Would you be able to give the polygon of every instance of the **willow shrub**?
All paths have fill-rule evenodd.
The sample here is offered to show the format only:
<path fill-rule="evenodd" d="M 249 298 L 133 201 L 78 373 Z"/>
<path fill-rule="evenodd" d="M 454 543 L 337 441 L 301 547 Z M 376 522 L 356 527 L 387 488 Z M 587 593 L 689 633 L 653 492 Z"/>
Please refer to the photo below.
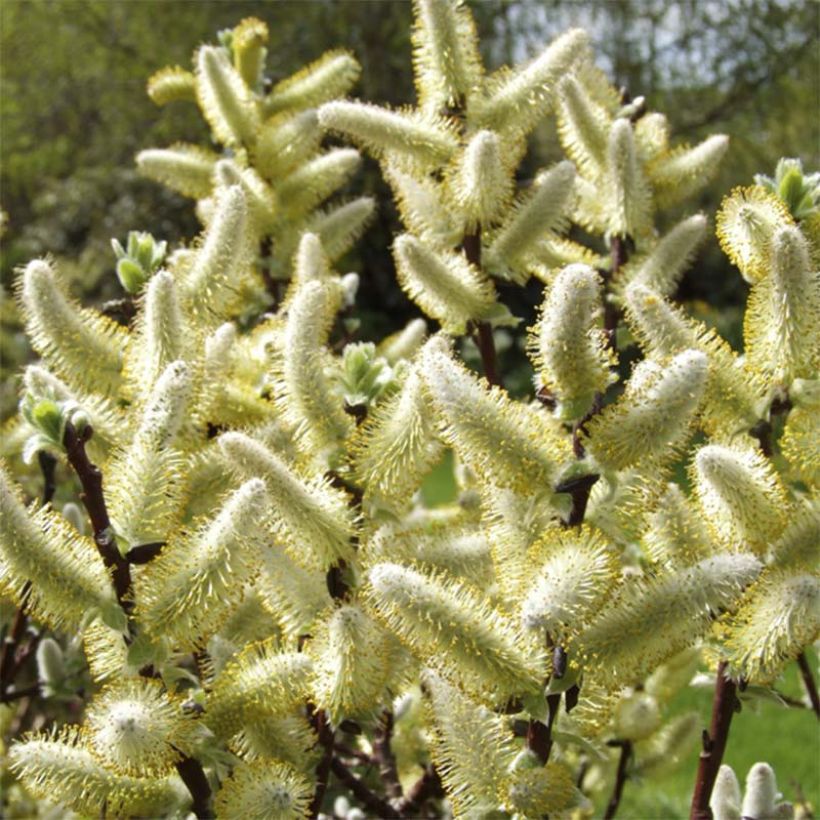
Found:
<path fill-rule="evenodd" d="M 626 779 L 646 779 L 698 754 L 699 718 L 669 712 L 670 699 L 701 669 L 714 680 L 715 702 L 693 792 L 692 817 L 787 817 L 768 765 L 753 768 L 743 803 L 736 777 L 719 764 L 738 699 L 769 696 L 785 665 L 797 659 L 815 699 L 805 650 L 819 637 L 820 609 L 818 479 L 820 475 L 820 313 L 818 181 L 793 160 L 726 197 L 716 218 L 719 241 L 750 286 L 742 356 L 672 299 L 710 229 L 706 216 L 694 213 L 661 236 L 657 217 L 699 191 L 728 149 L 720 134 L 694 146 L 673 144 L 665 117 L 623 97 L 594 65 L 586 32 L 569 30 L 529 63 L 488 73 L 482 64 L 470 11 L 461 1 L 417 0 L 414 36 L 417 103 L 397 111 L 347 97 L 360 73 L 353 55 L 333 51 L 272 88 L 264 76 L 268 27 L 251 18 L 195 53 L 193 69 L 165 68 L 148 81 L 157 105 L 187 100 L 199 106 L 214 138 L 209 148 L 183 144 L 140 152 L 141 172 L 195 200 L 203 233 L 177 250 L 141 233 L 113 246 L 124 295 L 118 321 L 75 302 L 48 258 L 20 270 L 17 296 L 30 342 L 41 359 L 23 373 L 20 414 L 6 427 L 0 593 L 11 603 L 0 670 L 3 726 L 12 733 L 4 776 L 12 812 L 36 815 L 52 803 L 80 814 L 221 817 L 422 816 L 590 817 L 596 799 L 614 816 Z M 376 205 L 372 198 L 337 199 L 361 161 L 359 149 L 378 159 L 404 222 L 392 245 L 398 282 L 424 316 L 379 343 L 356 341 L 355 293 L 368 282 L 334 267 L 361 234 Z M 530 398 L 511 398 L 495 357 L 494 332 L 520 323 L 498 298 L 497 285 L 522 286 L 534 278 L 543 284 L 543 304 L 526 344 L 536 374 Z M 552 117 L 567 158 L 522 184 L 516 174 L 533 128 Z M 449 450 L 456 460 L 457 502 L 430 509 L 418 489 Z M 469 337 L 480 350 L 483 374 L 465 367 L 459 352 Z M 642 357 L 620 385 L 618 359 L 635 344 Z M 33 461 L 42 466 L 42 500 L 26 500 L 37 483 Z M 681 462 L 690 466 L 686 485 L 672 479 Z"/>

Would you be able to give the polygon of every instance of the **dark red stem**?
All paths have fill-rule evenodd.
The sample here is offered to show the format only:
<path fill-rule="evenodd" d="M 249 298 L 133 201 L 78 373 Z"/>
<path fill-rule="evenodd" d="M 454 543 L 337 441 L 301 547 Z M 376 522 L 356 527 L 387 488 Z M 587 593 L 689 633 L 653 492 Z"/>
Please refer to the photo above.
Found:
<path fill-rule="evenodd" d="M 444 797 L 444 790 L 438 773 L 433 765 L 429 764 L 425 769 L 424 775 L 412 785 L 403 799 L 396 805 L 401 817 L 414 818 L 422 816 L 422 809 L 426 800 Z"/>
<path fill-rule="evenodd" d="M 380 775 L 388 797 L 397 799 L 402 797 L 403 792 L 398 773 L 396 760 L 391 744 L 394 726 L 394 716 L 390 710 L 385 710 L 379 723 L 375 729 L 373 743 L 373 755 L 379 767 Z"/>
<path fill-rule="evenodd" d="M 177 772 L 192 796 L 191 810 L 199 820 L 209 820 L 215 816 L 210 807 L 210 800 L 211 792 L 210 785 L 201 764 L 194 758 L 183 756 L 181 760 L 176 763 Z"/>
<path fill-rule="evenodd" d="M 319 815 L 327 788 L 333 759 L 334 733 L 332 729 L 326 712 L 322 710 L 316 711 L 313 706 L 309 703 L 308 710 L 310 720 L 318 736 L 319 744 L 323 749 L 323 755 L 316 769 L 316 787 L 313 799 L 309 807 L 309 816 L 315 820 Z"/>
<path fill-rule="evenodd" d="M 64 435 L 64 444 L 68 460 L 80 481 L 83 490 L 80 497 L 89 515 L 92 525 L 94 541 L 107 568 L 111 571 L 118 601 L 125 612 L 129 612 L 132 604 L 128 599 L 131 585 L 130 566 L 116 546 L 103 494 L 102 474 L 98 467 L 91 462 L 86 451 L 86 444 L 93 434 L 92 428 L 88 425 L 80 435 L 70 422 L 66 427 Z"/>
<path fill-rule="evenodd" d="M 798 656 L 797 661 L 801 674 L 804 686 L 810 699 L 811 705 L 814 712 L 818 719 L 820 719 L 820 698 L 816 684 L 813 676 L 812 671 L 805 653 L 802 653 Z"/>
<path fill-rule="evenodd" d="M 621 800 L 625 784 L 628 777 L 627 771 L 632 752 L 632 743 L 628 740 L 617 741 L 617 745 L 621 747 L 621 752 L 619 760 L 613 792 L 608 803 L 604 816 L 604 820 L 612 820 L 615 816 Z"/>
<path fill-rule="evenodd" d="M 713 815 L 709 804 L 712 792 L 727 744 L 729 731 L 733 715 L 739 703 L 736 696 L 737 684 L 726 676 L 727 662 L 723 661 L 719 664 L 717 672 L 710 729 L 703 732 L 703 750 L 700 755 L 695 787 L 691 805 L 690 820 L 712 820 Z"/>
<path fill-rule="evenodd" d="M 497 367 L 497 359 L 492 329 L 488 322 L 476 321 L 474 339 L 479 351 L 485 376 L 490 385 L 503 386 Z M 462 246 L 467 261 L 478 269 L 481 270 L 481 231 L 479 226 L 473 233 L 464 235 Z"/>
<path fill-rule="evenodd" d="M 388 802 L 373 792 L 361 779 L 357 777 L 337 758 L 331 758 L 331 770 L 341 783 L 345 785 L 358 800 L 378 818 L 398 818 L 402 816 Z"/>

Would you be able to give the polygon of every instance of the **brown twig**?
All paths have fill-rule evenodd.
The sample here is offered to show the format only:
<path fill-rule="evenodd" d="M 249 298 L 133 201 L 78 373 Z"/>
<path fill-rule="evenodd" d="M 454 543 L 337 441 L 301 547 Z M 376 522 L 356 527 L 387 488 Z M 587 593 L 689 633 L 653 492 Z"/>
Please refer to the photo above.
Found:
<path fill-rule="evenodd" d="M 723 661 L 718 665 L 710 729 L 703 732 L 703 750 L 700 755 L 689 820 L 712 820 L 712 814 L 709 804 L 714 785 L 724 754 L 733 715 L 739 702 L 736 695 L 737 685 L 732 679 L 726 676 L 727 662 Z"/>
<path fill-rule="evenodd" d="M 804 686 L 807 692 L 813 710 L 818 719 L 820 719 L 820 696 L 813 676 L 812 671 L 805 653 L 800 653 L 797 660 Z"/>
<path fill-rule="evenodd" d="M 630 759 L 632 755 L 632 743 L 628 740 L 614 741 L 609 745 L 615 745 L 619 746 L 621 750 L 614 787 L 604 815 L 604 820 L 612 820 L 615 816 L 621 800 L 625 784 L 628 777 L 628 767 Z"/>
<path fill-rule="evenodd" d="M 568 528 L 578 526 L 583 522 L 587 505 L 592 487 L 601 477 L 597 474 L 588 474 L 559 484 L 555 489 L 555 493 L 569 493 L 572 500 L 572 506 L 568 517 L 562 525 Z"/>
<path fill-rule="evenodd" d="M 400 818 L 401 816 L 398 811 L 394 809 L 392 805 L 372 791 L 361 779 L 357 777 L 337 758 L 332 758 L 330 766 L 332 772 L 364 806 L 380 818 Z"/>
<path fill-rule="evenodd" d="M 425 768 L 424 774 L 410 788 L 403 799 L 397 803 L 397 809 L 402 817 L 420 817 L 424 804 L 427 800 L 445 796 L 440 777 L 433 764 L 428 764 Z"/>
<path fill-rule="evenodd" d="M 54 456 L 45 451 L 38 452 L 38 461 L 43 477 L 43 493 L 42 497 L 43 505 L 49 504 L 52 500 L 56 491 L 55 472 L 57 460 Z"/>
<path fill-rule="evenodd" d="M 26 629 L 28 621 L 25 611 L 26 604 L 31 593 L 31 582 L 27 581 L 24 586 L 21 596 L 21 600 L 10 629 L 3 642 L 2 650 L 0 654 L 0 702 L 7 703 L 6 690 L 13 682 L 17 668 L 16 657 L 18 648 Z"/>
<path fill-rule="evenodd" d="M 4 693 L 0 699 L 0 703 L 6 704 L 29 696 L 33 696 L 39 694 L 39 684 L 34 684 L 22 690 L 9 692 Z"/>
<path fill-rule="evenodd" d="M 492 330 L 488 322 L 475 321 L 473 339 L 479 351 L 485 376 L 490 385 L 503 386 L 497 367 L 497 358 Z M 467 234 L 463 237 L 462 248 L 467 261 L 479 270 L 481 269 L 481 230 L 479 226 L 473 233 Z"/>
<path fill-rule="evenodd" d="M 78 477 L 83 489 L 80 497 L 89 515 L 92 525 L 94 541 L 106 566 L 112 573 L 117 598 L 125 613 L 131 611 L 131 603 L 128 599 L 131 585 L 130 565 L 120 553 L 116 545 L 103 494 L 101 470 L 89 460 L 85 445 L 93 434 L 92 427 L 86 426 L 80 435 L 72 424 L 67 423 L 64 435 L 64 444 L 68 460 Z"/>
<path fill-rule="evenodd" d="M 353 760 L 359 765 L 363 765 L 367 766 L 372 765 L 374 761 L 369 755 L 342 742 L 336 741 L 334 744 L 334 751 Z"/>
<path fill-rule="evenodd" d="M 10 629 L 3 642 L 2 650 L 0 650 L 0 702 L 8 702 L 5 694 L 8 687 L 12 684 L 25 661 L 36 647 L 38 636 L 33 636 L 23 651 L 20 645 L 28 626 L 26 608 L 31 592 L 31 582 L 26 580 L 21 593 L 19 605 Z M 38 460 L 43 476 L 43 489 L 42 500 L 43 506 L 50 503 L 56 491 L 55 472 L 57 462 L 55 457 L 46 451 L 39 451 Z M 15 699 L 20 696 L 18 692 L 8 699 Z"/>
<path fill-rule="evenodd" d="M 391 745 L 394 726 L 394 717 L 392 711 L 386 709 L 382 714 L 381 719 L 374 732 L 373 745 L 373 756 L 378 765 L 381 778 L 384 784 L 386 793 L 389 798 L 397 799 L 402 797 L 403 791 L 398 774 L 396 758 Z"/>
<path fill-rule="evenodd" d="M 176 764 L 176 769 L 192 797 L 191 810 L 199 820 L 208 820 L 215 817 L 210 807 L 211 788 L 202 766 L 198 760 L 184 755 Z"/>
<path fill-rule="evenodd" d="M 323 710 L 316 711 L 314 705 L 308 704 L 308 716 L 318 736 L 319 745 L 324 749 L 322 757 L 316 768 L 316 786 L 313 798 L 309 807 L 309 816 L 314 820 L 318 818 L 328 785 L 331 766 L 333 760 L 334 734 L 328 719 L 327 713 Z"/>
<path fill-rule="evenodd" d="M 552 746 L 552 728 L 560 706 L 561 693 L 554 693 L 546 696 L 548 707 L 548 720 L 546 724 L 537 720 L 529 720 L 526 737 L 527 747 L 537 755 L 542 764 L 547 764 Z"/>

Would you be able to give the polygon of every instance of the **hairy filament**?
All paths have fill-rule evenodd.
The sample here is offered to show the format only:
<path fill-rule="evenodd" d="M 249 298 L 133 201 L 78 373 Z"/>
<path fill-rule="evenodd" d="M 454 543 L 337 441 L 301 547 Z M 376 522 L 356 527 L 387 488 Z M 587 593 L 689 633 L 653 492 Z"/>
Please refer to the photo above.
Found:
<path fill-rule="evenodd" d="M 642 680 L 654 668 L 692 644 L 707 631 L 715 614 L 734 605 L 745 587 L 756 578 L 762 566 L 753 555 L 745 553 L 719 553 L 684 570 L 644 582 L 625 582 L 618 596 L 579 637 L 579 649 L 585 658 L 590 677 L 601 684 L 612 687 L 631 685 Z M 647 624 L 653 628 L 647 632 Z"/>
<path fill-rule="evenodd" d="M 398 280 L 405 292 L 430 316 L 438 320 L 445 331 L 456 335 L 464 333 L 468 321 L 485 317 L 495 304 L 496 294 L 491 281 L 460 254 L 452 252 L 436 253 L 410 234 L 403 234 L 394 241 L 393 250 Z"/>
<path fill-rule="evenodd" d="M 118 815 L 141 816 L 157 816 L 183 810 L 191 799 L 178 777 L 164 778 L 139 778 L 109 770 L 100 765 L 85 744 L 83 732 L 77 726 L 65 726 L 60 730 L 51 734 L 31 734 L 12 746 L 9 752 L 10 766 L 34 797 L 47 801 L 56 801 L 82 814 L 97 815 L 104 804 L 107 811 Z"/>
<path fill-rule="evenodd" d="M 231 45 L 235 67 L 247 87 L 252 90 L 256 88 L 260 81 L 267 53 L 266 45 L 269 39 L 269 30 L 265 22 L 253 17 L 243 19 L 232 31 Z"/>
<path fill-rule="evenodd" d="M 527 578 L 521 580 L 527 595 L 520 604 L 520 617 L 525 627 L 549 635 L 557 644 L 568 635 L 580 631 L 583 624 L 589 622 L 606 603 L 617 576 L 615 553 L 599 532 L 586 528 L 568 531 L 559 530 L 549 533 L 532 547 L 529 553 Z M 537 562 L 538 569 L 532 569 Z"/>
<path fill-rule="evenodd" d="M 292 219 L 296 219 L 317 206 L 345 183 L 356 171 L 362 162 L 359 152 L 350 148 L 336 148 L 307 161 L 281 180 L 277 189 L 277 193 L 284 209 Z"/>
<path fill-rule="evenodd" d="M 349 560 L 352 554 L 350 540 L 354 530 L 354 517 L 349 507 L 347 495 L 333 487 L 322 477 L 303 479 L 269 449 L 247 436 L 239 433 L 225 433 L 219 439 L 220 445 L 231 466 L 245 477 L 258 477 L 263 479 L 274 502 L 270 513 L 273 529 L 298 562 L 309 568 L 326 569 L 341 559 Z"/>
<path fill-rule="evenodd" d="M 311 109 L 293 115 L 285 114 L 270 119 L 261 126 L 255 148 L 255 165 L 261 174 L 268 179 L 280 179 L 295 170 L 297 166 L 319 153 L 322 135 L 316 111 Z"/>
<path fill-rule="evenodd" d="M 401 330 L 383 339 L 377 347 L 377 354 L 387 360 L 389 364 L 394 365 L 401 360 L 410 360 L 421 347 L 426 337 L 427 327 L 424 320 L 418 318 L 412 320 Z"/>
<path fill-rule="evenodd" d="M 87 711 L 85 724 L 89 748 L 102 766 L 116 772 L 136 777 L 159 777 L 169 774 L 184 751 L 191 749 L 195 723 L 183 713 L 181 703 L 170 698 L 160 681 L 138 677 L 134 678 L 122 678 L 95 697 Z"/>
<path fill-rule="evenodd" d="M 226 50 L 217 47 L 202 46 L 196 56 L 197 97 L 203 114 L 219 143 L 238 147 L 252 145 L 259 125 L 259 115 L 251 93 L 241 76 L 230 63 Z"/>
<path fill-rule="evenodd" d="M 26 266 L 19 281 L 18 296 L 28 336 L 34 349 L 42 356 L 47 365 L 68 382 L 70 388 L 109 395 L 116 392 L 121 380 L 122 359 L 126 336 L 123 329 L 96 311 L 81 307 L 69 297 L 50 264 L 44 260 L 34 260 Z M 89 360 L 94 363 L 94 367 L 88 367 Z"/>
<path fill-rule="evenodd" d="M 181 291 L 195 317 L 210 318 L 216 322 L 226 317 L 239 301 L 238 286 L 247 271 L 250 259 L 250 238 L 248 234 L 248 206 L 245 194 L 240 186 L 232 186 L 223 190 L 217 199 L 216 207 L 212 219 L 205 232 L 203 240 L 194 257 L 193 263 L 183 279 Z"/>
<path fill-rule="evenodd" d="M 709 137 L 696 146 L 679 148 L 661 155 L 648 165 L 648 174 L 658 206 L 665 208 L 676 204 L 698 192 L 714 177 L 729 145 L 729 136 L 718 134 Z"/>
<path fill-rule="evenodd" d="M 195 82 L 195 77 L 193 73 L 178 66 L 169 66 L 154 73 L 147 82 L 147 93 L 151 100 L 158 106 L 164 106 L 171 102 L 179 100 L 195 101 L 196 97 Z"/>
<path fill-rule="evenodd" d="M 399 506 L 408 503 L 424 477 L 441 456 L 443 447 L 435 435 L 435 421 L 428 408 L 422 380 L 414 368 L 406 378 L 399 392 L 385 402 L 379 402 L 370 413 L 366 422 L 357 429 L 349 449 L 352 456 L 355 474 L 364 487 L 367 497 Z"/>
<path fill-rule="evenodd" d="M 443 165 L 452 155 L 458 147 L 458 141 L 449 122 L 433 114 L 424 116 L 415 113 L 396 112 L 365 103 L 345 101 L 336 101 L 323 104 L 319 110 L 319 121 L 324 128 L 344 135 L 361 145 L 378 158 L 388 153 L 419 164 L 423 167 L 435 167 Z"/>
<path fill-rule="evenodd" d="M 629 277 L 629 281 L 637 283 L 646 287 L 663 297 L 671 297 L 676 290 L 681 278 L 690 265 L 696 253 L 706 236 L 707 222 L 705 216 L 697 214 L 682 221 L 664 236 L 646 257 L 642 260 Z"/>
<path fill-rule="evenodd" d="M 487 263 L 490 268 L 506 274 L 521 285 L 527 278 L 525 262 L 527 254 L 533 249 L 538 240 L 543 239 L 548 232 L 557 230 L 564 224 L 566 207 L 572 194 L 575 171 L 571 163 L 565 161 L 558 164 L 538 177 L 532 189 L 514 208 L 510 217 L 500 228 L 487 251 Z"/>
<path fill-rule="evenodd" d="M 341 291 L 333 281 L 309 281 L 298 289 L 290 306 L 284 332 L 280 385 L 286 418 L 297 430 L 297 434 L 311 451 L 326 459 L 330 459 L 349 432 L 352 424 L 339 399 L 330 388 L 326 371 L 326 351 L 323 345 L 327 342 L 334 317 L 340 307 Z"/>
<path fill-rule="evenodd" d="M 781 229 L 794 224 L 786 205 L 779 197 L 760 186 L 752 186 L 745 188 L 736 188 L 722 202 L 716 218 L 716 232 L 723 250 L 740 271 L 745 280 L 753 284 L 766 276 L 771 258 L 772 244 L 775 234 Z"/>
<path fill-rule="evenodd" d="M 529 494 L 549 490 L 558 463 L 571 457 L 568 439 L 559 433 L 544 414 L 511 400 L 503 390 L 486 387 L 431 340 L 422 351 L 419 366 L 441 425 L 444 439 L 477 475 L 485 476 L 498 486 Z"/>
<path fill-rule="evenodd" d="M 143 175 L 172 189 L 190 198 L 199 199 L 209 196 L 213 189 L 213 176 L 216 163 L 219 159 L 219 155 L 195 145 L 177 144 L 165 149 L 147 149 L 138 153 L 136 157 L 137 168 Z"/>
<path fill-rule="evenodd" d="M 591 99 L 575 75 L 569 74 L 558 85 L 557 102 L 558 130 L 562 145 L 568 156 L 585 175 L 595 177 L 603 174 L 606 167 L 608 132 L 611 126 L 611 119 L 604 108 Z"/>
<path fill-rule="evenodd" d="M 750 368 L 764 375 L 774 384 L 786 387 L 796 378 L 814 378 L 820 370 L 820 273 L 811 269 L 810 246 L 797 227 L 788 226 L 777 230 L 773 236 L 769 274 L 754 285 L 749 298 L 744 319 L 744 347 Z"/>
<path fill-rule="evenodd" d="M 288 552 L 276 544 L 261 551 L 261 572 L 254 586 L 265 608 L 273 615 L 288 640 L 297 641 L 300 635 L 309 634 L 313 624 L 320 612 L 326 609 L 330 602 L 325 575 L 319 570 L 308 570 L 292 559 Z"/>
<path fill-rule="evenodd" d="M 308 221 L 306 227 L 318 236 L 329 260 L 334 261 L 340 258 L 348 251 L 364 232 L 374 216 L 376 209 L 376 200 L 372 197 L 364 196 L 314 214 Z"/>
<path fill-rule="evenodd" d="M 348 93 L 358 80 L 361 73 L 361 67 L 354 57 L 347 51 L 334 50 L 326 52 L 322 57 L 277 84 L 263 103 L 266 115 L 270 115 L 285 110 L 315 108 L 326 102 L 343 96 Z"/>
<path fill-rule="evenodd" d="M 108 623 L 122 625 L 124 617 L 117 601 L 109 574 L 92 540 L 79 534 L 65 518 L 46 507 L 32 513 L 23 506 L 19 491 L 8 475 L 4 466 L 0 464 L 0 511 L 3 525 L 0 529 L 0 592 L 16 601 L 18 605 L 24 600 L 24 589 L 31 583 L 26 606 L 35 618 L 43 621 L 53 628 L 78 629 L 89 610 L 100 613 Z"/>
<path fill-rule="evenodd" d="M 766 571 L 748 592 L 740 609 L 729 619 L 726 643 L 730 650 L 730 660 L 737 671 L 747 679 L 765 684 L 772 682 L 780 673 L 785 662 L 796 657 L 820 637 L 820 579 L 816 574 L 799 574 L 774 569 Z"/>
<path fill-rule="evenodd" d="M 531 330 L 529 344 L 541 387 L 546 387 L 557 402 L 556 414 L 559 418 L 570 421 L 582 418 L 590 408 L 596 395 L 604 392 L 609 384 L 616 378 L 611 369 L 615 364 L 614 357 L 609 350 L 605 334 L 597 326 L 596 320 L 601 308 L 601 280 L 597 273 L 589 266 L 577 264 L 566 267 L 555 278 L 543 305 L 538 323 Z"/>
<path fill-rule="evenodd" d="M 655 363 L 646 359 L 634 368 L 632 377 L 623 396 L 590 421 L 587 427 L 589 439 L 587 446 L 596 459 L 610 469 L 624 469 L 643 461 L 671 458 L 684 443 L 689 433 L 692 420 L 704 394 L 707 378 L 707 356 L 698 350 L 687 350 L 674 357 L 663 369 Z"/>
<path fill-rule="evenodd" d="M 276 647 L 275 641 L 269 640 L 253 644 L 231 660 L 217 677 L 208 696 L 205 720 L 219 737 L 229 738 L 236 734 L 244 724 L 258 718 L 288 715 L 307 696 L 312 664 L 307 654 L 280 652 Z"/>
<path fill-rule="evenodd" d="M 325 617 L 310 648 L 310 653 L 314 660 L 314 679 L 312 685 L 317 707 L 326 709 L 333 723 L 337 724 L 347 718 L 373 717 L 391 699 L 386 689 L 390 680 L 395 676 L 393 638 L 381 626 L 366 615 L 357 604 L 339 606 Z"/>
<path fill-rule="evenodd" d="M 509 168 L 505 166 L 501 144 L 497 135 L 490 130 L 481 130 L 472 136 L 459 159 L 458 167 L 451 180 L 454 199 L 464 211 L 466 230 L 474 230 L 478 226 L 490 225 L 498 220 L 512 197 L 514 184 Z"/>
<path fill-rule="evenodd" d="M 457 817 L 463 817 L 474 811 L 495 809 L 508 781 L 507 772 L 515 757 L 515 748 L 510 732 L 502 718 L 469 698 L 431 670 L 424 670 L 422 679 L 423 689 L 433 731 L 431 741 L 433 758 Z"/>
<path fill-rule="evenodd" d="M 761 555 L 767 551 L 770 543 L 782 530 L 787 515 L 787 500 L 785 490 L 771 464 L 757 449 L 725 446 L 713 444 L 702 447 L 696 452 L 692 468 L 692 478 L 699 501 L 711 529 L 720 541 L 728 547 L 738 549 L 750 549 Z"/>
<path fill-rule="evenodd" d="M 310 807 L 316 785 L 289 764 L 276 760 L 260 759 L 250 763 L 239 763 L 234 769 L 230 777 L 224 781 L 214 800 L 214 806 L 217 816 L 243 818 L 250 820 L 302 820 L 310 816 Z"/>
<path fill-rule="evenodd" d="M 159 271 L 149 282 L 145 290 L 140 313 L 130 336 L 125 358 L 125 376 L 133 394 L 144 398 L 149 395 L 158 379 L 168 365 L 175 360 L 187 358 L 183 349 L 188 337 L 177 294 L 177 290 L 173 277 L 167 271 Z"/>
<path fill-rule="evenodd" d="M 449 250 L 460 242 L 462 233 L 461 228 L 451 209 L 446 206 L 441 195 L 441 186 L 426 177 L 419 178 L 400 169 L 395 163 L 385 162 L 383 166 L 383 173 L 393 192 L 403 223 L 407 229 L 436 250 Z"/>
<path fill-rule="evenodd" d="M 413 58 L 417 89 L 422 107 L 434 111 L 450 106 L 464 105 L 469 95 L 477 86 L 483 73 L 474 22 L 468 8 L 459 0 L 415 0 L 415 24 L 412 40 L 414 48 Z"/>
<path fill-rule="evenodd" d="M 506 131 L 512 131 L 521 136 L 526 135 L 548 111 L 551 105 L 555 86 L 559 79 L 575 65 L 587 56 L 589 39 L 587 33 L 580 29 L 571 29 L 555 39 L 543 53 L 530 62 L 510 72 L 501 72 L 490 80 L 491 90 L 490 96 L 482 102 L 475 113 L 476 125 Z"/>
<path fill-rule="evenodd" d="M 167 637 L 173 644 L 186 650 L 195 648 L 218 631 L 242 599 L 244 585 L 253 579 L 259 568 L 259 550 L 264 532 L 263 523 L 267 514 L 267 496 L 264 481 L 251 478 L 228 498 L 215 518 L 198 526 L 193 532 L 174 537 L 140 577 L 137 586 L 140 617 L 148 628 Z"/>
<path fill-rule="evenodd" d="M 678 485 L 671 482 L 659 500 L 656 509 L 647 517 L 647 528 L 642 537 L 642 542 L 650 558 L 654 561 L 671 569 L 688 566 L 708 556 L 712 552 L 711 539 L 703 521 L 697 514 Z"/>
<path fill-rule="evenodd" d="M 635 283 L 626 288 L 626 313 L 628 324 L 647 355 L 662 360 L 691 349 L 699 350 L 707 355 L 709 370 L 701 424 L 710 435 L 725 435 L 747 430 L 754 426 L 759 418 L 758 406 L 762 397 L 762 390 L 749 372 L 741 368 L 736 355 L 725 341 L 712 330 L 686 316 L 684 312 L 641 284 Z"/>
<path fill-rule="evenodd" d="M 637 155 L 631 123 L 625 119 L 617 119 L 610 130 L 607 148 L 606 201 L 606 208 L 608 216 L 608 229 L 610 233 L 623 236 L 641 237 L 649 232 L 651 199 L 649 188 Z"/>
<path fill-rule="evenodd" d="M 473 691 L 509 694 L 532 690 L 538 682 L 538 659 L 524 654 L 520 648 L 521 641 L 512 625 L 474 590 L 454 580 L 392 563 L 379 563 L 367 572 L 369 583 L 364 592 L 366 607 L 422 661 L 437 667 L 441 673 L 451 676 Z"/>

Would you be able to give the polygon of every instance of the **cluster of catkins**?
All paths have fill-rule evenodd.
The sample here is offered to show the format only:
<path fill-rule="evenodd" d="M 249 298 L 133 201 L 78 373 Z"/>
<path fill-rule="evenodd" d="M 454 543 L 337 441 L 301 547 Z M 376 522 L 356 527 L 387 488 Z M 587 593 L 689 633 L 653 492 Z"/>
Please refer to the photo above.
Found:
<path fill-rule="evenodd" d="M 416 0 L 414 40 L 418 106 L 396 111 L 346 98 L 360 71 L 349 54 L 331 53 L 271 89 L 264 76 L 266 24 L 252 18 L 196 52 L 194 72 L 166 68 L 149 81 L 156 103 L 191 99 L 199 105 L 221 150 L 182 145 L 139 153 L 140 171 L 195 199 L 204 230 L 196 243 L 173 251 L 143 233 L 115 245 L 119 278 L 136 311 L 127 327 L 73 301 L 50 260 L 34 260 L 19 274 L 18 301 L 38 362 L 25 369 L 20 415 L 7 426 L 0 495 L 3 518 L 0 590 L 37 628 L 13 639 L 39 643 L 35 699 L 72 704 L 72 722 L 16 738 L 8 749 L 12 799 L 22 812 L 51 803 L 85 814 L 270 818 L 337 816 L 587 816 L 615 777 L 610 744 L 621 746 L 630 776 L 652 774 L 695 752 L 698 715 L 666 716 L 667 703 L 704 662 L 761 690 L 817 638 L 820 615 L 818 480 L 820 476 L 820 313 L 818 183 L 793 162 L 726 199 L 717 218 L 721 243 L 751 285 L 743 356 L 671 300 L 708 230 L 705 216 L 690 216 L 659 236 L 655 217 L 702 187 L 728 146 L 721 135 L 693 147 L 671 147 L 666 118 L 622 97 L 593 64 L 586 33 L 570 30 L 526 65 L 485 72 L 469 9 L 455 0 Z M 375 204 L 369 197 L 322 207 L 360 164 L 355 148 L 323 148 L 328 131 L 375 156 L 398 201 L 405 231 L 392 244 L 398 281 L 425 316 L 378 343 L 353 341 L 357 275 L 333 269 L 364 228 Z M 512 399 L 494 358 L 493 330 L 520 322 L 498 299 L 496 282 L 524 285 L 532 276 L 544 283 L 543 305 L 529 336 L 535 398 Z M 567 158 L 524 185 L 515 178 L 532 129 L 552 116 Z M 419 487 L 450 451 L 455 458 L 458 500 L 426 507 Z M 39 483 L 21 461 L 52 471 L 56 458 L 61 502 L 27 504 L 14 472 L 30 491 Z M 25 728 L 8 662 L 2 677 L 2 724 Z M 469 336 L 480 350 L 485 375 L 465 367 L 458 351 Z M 619 352 L 636 343 L 644 358 L 619 382 Z M 681 461 L 690 466 L 687 485 L 670 481 Z"/>

